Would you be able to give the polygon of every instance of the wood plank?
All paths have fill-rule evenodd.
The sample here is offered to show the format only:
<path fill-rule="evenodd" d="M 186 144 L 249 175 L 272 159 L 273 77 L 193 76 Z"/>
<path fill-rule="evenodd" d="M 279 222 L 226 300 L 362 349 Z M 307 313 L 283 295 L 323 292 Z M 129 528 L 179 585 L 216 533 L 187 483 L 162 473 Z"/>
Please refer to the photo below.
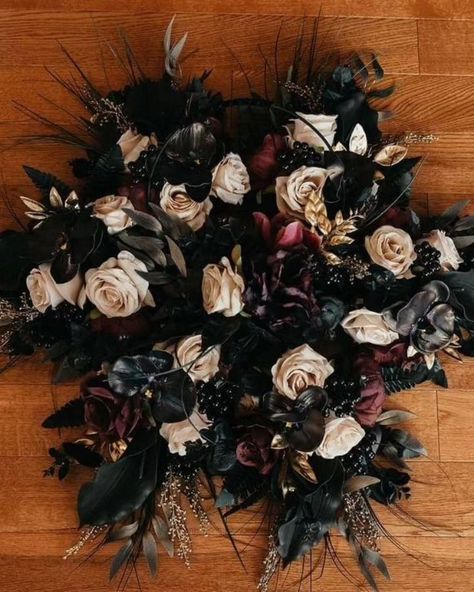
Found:
<path fill-rule="evenodd" d="M 465 75 L 474 75 L 474 63 L 472 59 L 474 48 L 474 22 L 451 21 L 441 20 L 426 21 L 418 20 L 419 44 L 420 72 L 432 74 Z"/>
<path fill-rule="evenodd" d="M 472 390 L 458 390 L 452 388 L 445 391 L 438 391 L 438 398 L 439 432 L 440 436 L 440 458 L 444 461 L 469 461 L 474 460 L 474 435 L 471 415 L 469 411 L 472 407 L 472 400 L 473 394 Z M 469 386 L 472 389 L 472 377 Z"/>
<path fill-rule="evenodd" d="M 284 0 L 234 0 L 231 7 L 218 0 L 207 0 L 205 4 L 198 0 L 163 0 L 158 4 L 153 0 L 140 0 L 139 11 L 147 10 L 174 13 L 197 12 L 205 8 L 206 13 L 215 14 L 246 13 L 259 15 L 263 14 L 318 16 L 321 9 L 322 14 L 343 17 L 349 16 L 367 19 L 387 16 L 401 18 L 464 20 L 474 18 L 474 9 L 471 0 L 454 0 L 448 3 L 443 0 L 392 0 L 388 5 L 376 0 L 367 0 L 362 3 L 356 3 L 351 0 L 298 0 L 298 2 L 288 2 Z M 60 11 L 81 11 L 86 10 L 91 13 L 110 9 L 110 0 L 11 0 L 8 7 L 17 10 L 45 10 L 52 9 Z M 136 11 L 138 9 L 128 0 L 114 0 L 114 10 Z"/>

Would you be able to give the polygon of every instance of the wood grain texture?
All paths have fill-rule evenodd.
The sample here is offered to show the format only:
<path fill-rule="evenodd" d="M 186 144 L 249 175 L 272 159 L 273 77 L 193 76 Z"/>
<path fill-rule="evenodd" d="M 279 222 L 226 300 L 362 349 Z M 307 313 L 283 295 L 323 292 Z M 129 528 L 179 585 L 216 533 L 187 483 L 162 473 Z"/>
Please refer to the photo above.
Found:
<path fill-rule="evenodd" d="M 272 56 L 277 31 L 281 27 L 281 68 L 289 63 L 291 50 L 304 16 L 322 15 L 320 27 L 321 54 L 345 55 L 353 48 L 378 51 L 390 79 L 397 83 L 397 94 L 387 103 L 397 116 L 383 125 L 388 133 L 412 131 L 438 134 L 437 143 L 409 148 L 411 153 L 426 156 L 414 189 L 413 204 L 420 213 L 439 213 L 448 205 L 471 196 L 474 183 L 474 2 L 470 0 L 364 0 L 233 0 L 37 0 L 0 0 L 0 183 L 16 211 L 21 212 L 18 195 L 36 196 L 21 168 L 22 163 L 48 170 L 73 183 L 67 161 L 77 154 L 67 147 L 22 142 L 26 136 L 42 130 L 12 104 L 17 100 L 63 124 L 70 121 L 66 111 L 79 115 L 79 105 L 50 78 L 45 66 L 65 75 L 69 69 L 58 43 L 70 50 L 97 84 L 105 89 L 107 76 L 117 87 L 125 80 L 104 41 L 118 42 L 118 28 L 123 28 L 148 72 L 160 71 L 162 59 L 161 35 L 172 14 L 177 13 L 176 33 L 189 31 L 189 49 L 198 48 L 185 63 L 185 74 L 198 73 L 205 67 L 214 66 L 210 84 L 228 96 L 247 91 L 247 83 L 226 45 L 238 56 L 256 89 L 262 90 L 263 62 L 257 48 Z M 78 560 L 62 561 L 64 550 L 77 541 L 75 493 L 90 473 L 78 469 L 63 483 L 44 479 L 41 472 L 48 464 L 47 448 L 58 444 L 64 434 L 40 428 L 43 418 L 77 391 L 76 385 L 51 386 L 52 368 L 35 355 L 1 375 L 0 390 L 0 578 L 0 592 L 81 592 L 85 589 L 104 592 L 116 589 L 107 583 L 107 560 L 114 549 L 107 549 L 82 568 Z M 426 445 L 428 458 L 413 462 L 413 499 L 401 506 L 410 516 L 379 509 L 378 514 L 402 547 L 383 544 L 394 582 L 381 584 L 381 591 L 414 592 L 471 592 L 474 570 L 474 364 L 468 360 L 461 364 L 447 357 L 444 361 L 451 389 L 446 391 L 429 384 L 391 398 L 386 407 L 412 410 L 418 417 L 409 427 Z M 242 570 L 214 514 L 210 515 L 215 526 L 208 537 L 197 537 L 197 524 L 190 523 L 194 533 L 193 567 L 188 571 L 178 560 L 160 556 L 160 580 L 150 580 L 143 565 L 140 589 L 172 592 L 190 589 L 196 592 L 255 591 L 266 542 L 265 529 L 256 534 L 258 519 L 248 511 L 230 521 L 246 559 L 247 573 Z M 329 562 L 325 574 L 313 587 L 328 592 L 345 592 L 353 588 Z M 281 590 L 295 590 L 300 568 L 296 565 L 287 577 L 280 580 Z M 336 539 L 337 550 L 347 567 L 357 573 L 343 540 Z M 3 202 L 0 206 L 0 226 L 4 228 L 12 224 Z M 140 590 L 136 580 L 130 580 L 130 590 Z"/>

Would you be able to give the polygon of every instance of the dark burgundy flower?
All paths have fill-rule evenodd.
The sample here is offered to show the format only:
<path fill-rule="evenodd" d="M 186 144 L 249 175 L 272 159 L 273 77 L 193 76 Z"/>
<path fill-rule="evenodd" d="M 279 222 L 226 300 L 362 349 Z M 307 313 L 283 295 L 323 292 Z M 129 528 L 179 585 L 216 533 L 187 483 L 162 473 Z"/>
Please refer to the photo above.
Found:
<path fill-rule="evenodd" d="M 379 220 L 377 224 L 378 227 L 386 225 L 390 225 L 394 227 L 403 229 L 407 229 L 411 226 L 412 220 L 412 215 L 410 210 L 401 208 L 397 206 L 390 208 Z"/>
<path fill-rule="evenodd" d="M 268 475 L 273 467 L 277 460 L 277 452 L 271 448 L 271 444 L 273 436 L 272 432 L 263 426 L 251 426 L 238 441 L 236 451 L 237 460 L 243 465 L 257 469 L 260 474 L 264 475 Z"/>
<path fill-rule="evenodd" d="M 302 222 L 289 219 L 284 214 L 277 214 L 270 220 L 263 212 L 254 212 L 253 215 L 257 226 L 269 250 L 274 251 L 281 249 L 288 250 L 296 246 L 304 244 L 313 252 L 318 251 L 321 244 L 321 236 L 311 232 Z"/>
<path fill-rule="evenodd" d="M 386 396 L 384 381 L 377 362 L 372 356 L 363 353 L 356 361 L 355 365 L 361 374 L 365 379 L 365 383 L 361 391 L 361 399 L 357 404 L 355 408 L 356 416 L 361 425 L 366 426 L 373 426 L 382 411 Z"/>
<path fill-rule="evenodd" d="M 277 175 L 279 170 L 278 156 L 284 148 L 284 141 L 281 135 L 274 133 L 265 135 L 263 143 L 259 150 L 252 156 L 247 164 L 247 169 L 249 173 L 251 182 L 251 186 L 253 190 L 259 190 L 263 189 L 272 183 Z"/>
<path fill-rule="evenodd" d="M 123 397 L 111 391 L 99 383 L 93 383 L 83 388 L 82 397 L 84 401 L 84 410 L 85 418 L 88 428 L 96 432 L 102 437 L 108 439 L 122 439 L 130 437 L 136 429 L 141 419 L 141 413 L 139 405 L 139 401 L 137 397 Z"/>
<path fill-rule="evenodd" d="M 145 313 L 140 311 L 127 317 L 117 317 L 109 318 L 102 315 L 92 320 L 90 325 L 95 332 L 105 333 L 119 337 L 142 336 L 150 332 L 150 324 Z"/>
<path fill-rule="evenodd" d="M 139 183 L 128 186 L 121 186 L 117 191 L 117 195 L 125 196 L 129 199 L 136 210 L 146 212 L 148 202 L 156 203 L 158 200 L 158 195 L 156 189 L 152 188 L 151 187 L 149 200 L 148 197 L 148 186 L 144 183 Z"/>

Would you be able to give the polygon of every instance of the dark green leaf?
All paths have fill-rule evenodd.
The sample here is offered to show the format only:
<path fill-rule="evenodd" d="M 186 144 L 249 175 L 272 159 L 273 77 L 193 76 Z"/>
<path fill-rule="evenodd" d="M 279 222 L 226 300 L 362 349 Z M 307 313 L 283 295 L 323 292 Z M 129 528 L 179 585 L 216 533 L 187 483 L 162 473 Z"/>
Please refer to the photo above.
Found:
<path fill-rule="evenodd" d="M 170 252 L 171 257 L 174 263 L 178 269 L 182 276 L 186 277 L 187 275 L 186 262 L 183 254 L 180 248 L 176 242 L 170 237 L 167 235 L 165 236 Z"/>
<path fill-rule="evenodd" d="M 157 571 L 157 548 L 155 540 L 151 532 L 148 531 L 144 533 L 142 543 L 144 555 L 148 563 L 151 575 L 155 576 Z"/>
<path fill-rule="evenodd" d="M 121 208 L 131 219 L 135 224 L 150 231 L 157 233 L 158 235 L 162 235 L 162 226 L 160 222 L 153 216 L 147 213 L 139 211 L 134 209 L 128 208 Z"/>
<path fill-rule="evenodd" d="M 67 455 L 82 465 L 91 468 L 97 468 L 103 463 L 104 459 L 101 455 L 80 443 L 72 442 L 63 442 L 63 449 Z"/>
<path fill-rule="evenodd" d="M 112 561 L 109 574 L 109 579 L 112 580 L 122 567 L 127 564 L 130 557 L 133 549 L 133 545 L 131 540 L 129 539 L 121 548 L 115 556 Z"/>

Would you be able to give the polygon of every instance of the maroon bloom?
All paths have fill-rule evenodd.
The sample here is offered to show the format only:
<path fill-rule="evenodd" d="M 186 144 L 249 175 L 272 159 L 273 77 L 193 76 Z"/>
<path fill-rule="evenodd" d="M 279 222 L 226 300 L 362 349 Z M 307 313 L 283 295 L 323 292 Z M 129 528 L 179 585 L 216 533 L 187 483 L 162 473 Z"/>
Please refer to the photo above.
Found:
<path fill-rule="evenodd" d="M 379 364 L 369 355 L 363 354 L 357 359 L 355 364 L 361 375 L 365 377 L 365 384 L 361 391 L 361 399 L 357 404 L 355 408 L 356 417 L 360 424 L 364 426 L 373 426 L 382 411 L 386 396 L 385 385 L 379 368 Z"/>
<path fill-rule="evenodd" d="M 138 312 L 128 316 L 129 317 L 115 317 L 109 318 L 102 315 L 92 320 L 91 323 L 92 328 L 95 332 L 102 333 L 106 333 L 120 338 L 134 336 L 143 336 L 150 332 L 150 324 L 146 314 L 143 310 Z"/>
<path fill-rule="evenodd" d="M 141 419 L 141 414 L 137 397 L 124 397 L 112 392 L 106 387 L 93 384 L 85 387 L 82 393 L 82 397 L 84 401 L 84 413 L 86 422 L 89 429 L 97 433 L 103 438 L 112 440 L 119 439 L 124 439 L 130 437 L 136 429 Z"/>
<path fill-rule="evenodd" d="M 118 188 L 117 195 L 128 197 L 135 209 L 140 211 L 147 212 L 148 208 L 147 204 L 149 201 L 153 203 L 157 202 L 157 191 L 152 187 L 150 191 L 150 197 L 148 200 L 148 186 L 144 183 L 139 183 L 128 186 L 122 186 Z"/>
<path fill-rule="evenodd" d="M 260 190 L 272 184 L 279 171 L 278 155 L 284 150 L 284 141 L 281 135 L 274 133 L 265 135 L 263 143 L 259 150 L 252 156 L 247 164 L 247 169 L 249 173 L 252 190 Z"/>
<path fill-rule="evenodd" d="M 263 212 L 253 212 L 254 219 L 269 250 L 276 251 L 280 249 L 287 250 L 303 244 L 311 250 L 315 252 L 319 249 L 321 242 L 319 235 L 312 233 L 302 222 L 289 219 L 284 214 L 277 214 L 270 220 Z"/>
<path fill-rule="evenodd" d="M 237 445 L 236 452 L 237 459 L 242 465 L 255 468 L 261 475 L 268 475 L 276 462 L 277 458 L 277 452 L 271 448 L 272 434 L 270 430 L 262 426 L 251 426 L 243 435 L 239 440 Z"/>

